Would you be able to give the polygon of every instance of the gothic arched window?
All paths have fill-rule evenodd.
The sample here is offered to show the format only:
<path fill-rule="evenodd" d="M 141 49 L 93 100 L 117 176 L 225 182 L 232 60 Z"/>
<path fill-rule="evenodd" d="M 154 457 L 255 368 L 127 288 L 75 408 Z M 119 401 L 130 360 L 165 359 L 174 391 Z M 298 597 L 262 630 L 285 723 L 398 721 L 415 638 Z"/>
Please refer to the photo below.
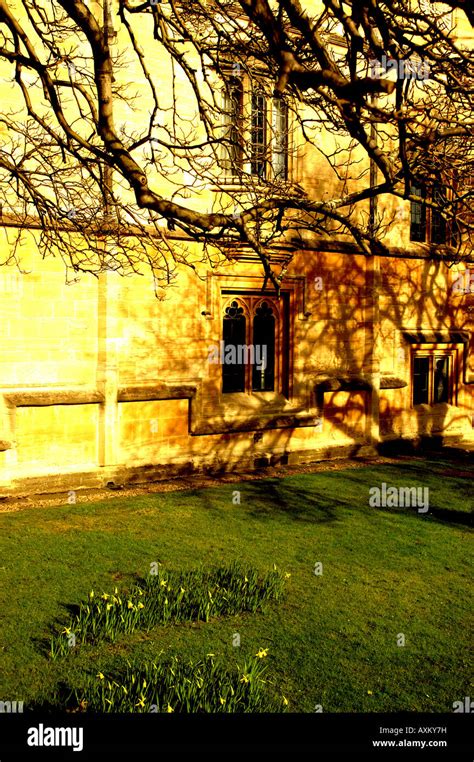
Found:
<path fill-rule="evenodd" d="M 286 395 L 288 391 L 287 332 L 287 313 L 286 298 L 262 297 L 262 295 L 249 293 L 227 298 L 224 303 L 221 350 L 222 376 L 222 393 L 243 392 L 279 392 Z"/>

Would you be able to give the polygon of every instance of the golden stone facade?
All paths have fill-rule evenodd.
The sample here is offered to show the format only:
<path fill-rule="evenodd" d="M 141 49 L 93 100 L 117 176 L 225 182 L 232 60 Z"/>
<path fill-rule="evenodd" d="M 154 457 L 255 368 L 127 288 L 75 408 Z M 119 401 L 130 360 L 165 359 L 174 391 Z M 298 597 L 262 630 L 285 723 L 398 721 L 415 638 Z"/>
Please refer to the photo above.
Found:
<path fill-rule="evenodd" d="M 0 493 L 69 490 L 164 477 L 193 470 L 217 471 L 374 452 L 377 445 L 401 439 L 419 441 L 425 436 L 474 442 L 474 259 L 453 266 L 428 259 L 428 248 L 409 241 L 409 202 L 392 198 L 385 209 L 395 220 L 386 239 L 394 254 L 388 257 L 363 256 L 347 241 L 315 240 L 313 250 L 296 250 L 284 280 L 279 304 L 285 309 L 284 334 L 278 353 L 280 380 L 273 391 L 222 392 L 222 365 L 209 362 L 210 348 L 222 342 L 224 309 L 231 296 L 244 299 L 260 294 L 263 284 L 261 263 L 246 252 L 235 252 L 215 269 L 178 267 L 178 277 L 158 300 L 149 275 L 123 277 L 106 270 L 97 277 L 81 273 L 76 282 L 67 283 L 61 259 L 39 257 L 34 230 L 20 252 L 21 272 L 13 265 L 0 266 Z M 335 182 L 316 151 L 305 153 L 296 140 L 289 160 L 291 181 L 319 199 Z M 447 358 L 449 401 L 413 403 L 415 358 L 426 359 L 426 377 L 433 389 L 434 362 Z M 0 229 L 1 252 L 10 250 L 15 226 L 6 219 Z M 202 189 L 202 205 L 213 210 L 222 200 L 215 188 Z M 14 97 L 4 78 L 5 102 L 14 103 Z M 454 287 L 461 274 L 468 286 L 464 290 Z M 191 248 L 198 245 L 184 240 L 180 245 Z"/>
<path fill-rule="evenodd" d="M 122 278 L 113 272 L 81 277 L 79 282 L 65 285 L 63 265 L 55 260 L 33 261 L 30 274 L 21 274 L 13 268 L 0 269 L 1 311 L 1 493 L 33 489 L 75 489 L 81 486 L 159 477 L 193 469 L 250 467 L 264 463 L 293 462 L 364 451 L 365 447 L 396 438 L 417 439 L 426 435 L 472 440 L 474 407 L 473 295 L 453 291 L 452 282 L 467 265 L 455 268 L 421 259 L 380 258 L 328 252 L 296 253 L 281 295 L 288 300 L 288 397 L 276 392 L 222 393 L 222 365 L 209 363 L 209 348 L 222 341 L 223 293 L 257 293 L 263 283 L 259 264 L 233 262 L 201 280 L 184 267 L 178 282 L 161 302 L 155 298 L 151 282 L 142 277 Z M 424 349 L 452 353 L 452 403 L 412 405 L 413 353 Z"/>

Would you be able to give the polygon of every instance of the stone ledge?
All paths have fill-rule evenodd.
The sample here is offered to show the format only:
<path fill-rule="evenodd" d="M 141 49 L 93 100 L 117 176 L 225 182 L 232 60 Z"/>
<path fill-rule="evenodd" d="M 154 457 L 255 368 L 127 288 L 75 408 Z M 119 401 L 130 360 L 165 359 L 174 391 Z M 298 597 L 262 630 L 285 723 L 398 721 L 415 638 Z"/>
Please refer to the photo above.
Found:
<path fill-rule="evenodd" d="M 407 386 L 408 382 L 400 378 L 393 376 L 381 376 L 380 381 L 380 389 L 392 389 L 403 388 Z"/>
<path fill-rule="evenodd" d="M 243 432 L 262 431 L 280 429 L 311 427 L 317 426 L 320 419 L 318 416 L 307 414 L 296 414 L 290 415 L 281 414 L 265 418 L 263 414 L 256 417 L 251 417 L 244 420 L 220 420 L 215 422 L 207 421 L 192 427 L 190 431 L 191 436 L 213 435 Z"/>
<path fill-rule="evenodd" d="M 104 402 L 104 395 L 96 389 L 88 388 L 80 388 L 74 389 L 62 387 L 50 387 L 46 388 L 40 388 L 18 389 L 14 391 L 4 391 L 3 396 L 7 404 L 12 407 L 48 406 L 61 405 L 96 404 Z"/>
<path fill-rule="evenodd" d="M 193 384 L 186 384 L 137 385 L 120 387 L 118 394 L 118 402 L 133 401 L 147 401 L 160 400 L 183 399 L 191 399 L 195 397 L 197 393 L 197 386 Z"/>
<path fill-rule="evenodd" d="M 342 391 L 370 391 L 372 387 L 369 381 L 360 376 L 352 375 L 324 374 L 319 374 L 315 380 L 315 389 L 321 392 Z"/>

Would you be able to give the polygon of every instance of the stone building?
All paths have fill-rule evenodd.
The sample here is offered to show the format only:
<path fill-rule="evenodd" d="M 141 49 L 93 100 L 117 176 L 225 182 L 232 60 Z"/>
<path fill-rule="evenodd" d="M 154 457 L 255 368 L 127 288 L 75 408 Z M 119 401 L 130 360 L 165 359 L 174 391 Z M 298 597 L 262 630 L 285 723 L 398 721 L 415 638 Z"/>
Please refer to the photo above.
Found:
<path fill-rule="evenodd" d="M 402 443 L 474 441 L 474 259 L 452 266 L 430 255 L 445 242 L 436 220 L 410 202 L 392 198 L 388 211 L 395 219 L 388 233 L 389 256 L 365 256 L 347 239 L 305 235 L 305 247 L 295 246 L 279 298 L 270 286 L 264 292 L 261 262 L 251 252 L 236 248 L 215 268 L 178 266 L 178 277 L 159 300 L 149 276 L 122 277 L 111 269 L 67 283 L 61 259 L 39 257 L 35 227 L 21 251 L 21 272 L 15 265 L 0 266 L 0 493 L 75 489 L 87 486 L 129 483 L 206 469 L 218 471 L 368 453 Z M 272 169 L 317 198 L 332 181 L 317 154 L 306 154 L 294 143 L 274 147 Z M 10 250 L 16 222 L 3 217 L 0 233 L 2 253 Z M 185 246 L 197 246 L 169 230 L 165 235 Z M 218 193 L 206 187 L 203 200 Z M 274 261 L 287 253 L 275 250 Z"/>

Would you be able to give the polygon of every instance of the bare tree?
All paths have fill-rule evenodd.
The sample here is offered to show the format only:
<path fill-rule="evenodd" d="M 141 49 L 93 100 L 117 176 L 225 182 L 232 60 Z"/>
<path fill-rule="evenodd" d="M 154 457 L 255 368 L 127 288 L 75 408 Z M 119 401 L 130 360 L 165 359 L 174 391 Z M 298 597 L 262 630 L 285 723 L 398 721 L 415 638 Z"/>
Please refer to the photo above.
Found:
<path fill-rule="evenodd" d="M 474 225 L 472 213 L 474 166 L 473 55 L 461 26 L 452 27 L 452 9 L 468 30 L 474 18 L 466 0 L 448 0 L 443 5 L 426 0 L 320 0 L 302 5 L 298 0 L 147 0 L 0 0 L 0 53 L 5 77 L 12 80 L 14 104 L 0 117 L 0 175 L 3 221 L 23 231 L 39 230 L 41 252 L 61 254 L 69 269 L 97 273 L 107 266 L 124 273 L 138 271 L 147 262 L 158 283 L 169 282 L 179 261 L 195 267 L 203 259 L 213 263 L 244 245 L 260 256 L 266 276 L 278 290 L 294 247 L 314 246 L 314 235 L 349 238 L 365 254 L 390 254 L 383 237 L 392 221 L 380 213 L 389 196 L 420 202 L 419 191 L 427 192 L 422 204 L 449 229 L 448 243 L 430 254 L 453 262 L 471 254 Z M 284 169 L 289 130 L 300 153 L 318 152 L 333 177 L 324 196 L 291 182 Z M 396 69 L 394 79 L 383 69 Z M 270 111 L 259 108 L 268 99 Z M 17 257 L 14 245 L 7 258 Z"/>

